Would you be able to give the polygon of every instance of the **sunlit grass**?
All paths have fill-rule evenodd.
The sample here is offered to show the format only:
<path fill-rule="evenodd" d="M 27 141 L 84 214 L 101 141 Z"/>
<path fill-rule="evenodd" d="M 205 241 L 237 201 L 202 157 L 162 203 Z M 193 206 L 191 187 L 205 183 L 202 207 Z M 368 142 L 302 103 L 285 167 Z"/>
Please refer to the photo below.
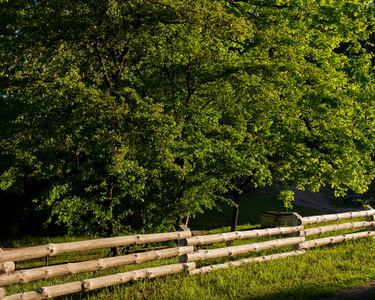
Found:
<path fill-rule="evenodd" d="M 308 249 L 305 255 L 260 263 L 253 263 L 239 267 L 215 271 L 211 273 L 191 276 L 184 274 L 179 274 L 161 277 L 150 280 L 141 280 L 96 291 L 63 297 L 59 299 L 188 299 L 313 299 L 319 296 L 324 296 L 345 288 L 351 288 L 375 278 L 375 264 L 374 257 L 375 241 L 372 237 L 359 240 L 351 241 L 338 244 Z M 74 275 L 50 280 L 11 286 L 5 289 L 8 295 L 36 289 L 42 286 L 53 285 L 90 278 L 104 276 L 132 270 L 170 264 L 178 262 L 178 257 L 145 263 Z M 77 261 L 108 256 L 109 248 L 78 253 L 63 254 L 49 259 L 49 264 Z M 264 255 L 294 250 L 292 245 L 281 248 L 262 251 L 225 258 L 212 259 L 196 263 L 197 267 Z M 225 247 L 229 245 L 239 245 L 254 242 L 258 242 L 271 239 L 263 237 L 255 239 L 234 241 L 207 246 L 207 248 Z M 308 237 L 310 239 L 355 232 L 363 229 L 349 230 Z M 18 267 L 29 267 L 37 264 L 37 260 L 18 263 Z M 260 226 L 246 225 L 239 226 L 238 230 L 251 230 Z M 206 232 L 210 234 L 229 231 L 229 227 Z M 76 240 L 73 238 L 60 238 L 53 241 L 66 242 Z M 27 240 L 17 242 L 19 246 L 25 246 Z M 322 226 L 325 224 L 315 224 L 308 227 Z M 46 262 L 42 259 L 38 261 L 42 265 Z M 276 236 L 271 238 L 282 238 L 287 236 Z M 43 244 L 43 240 L 37 240 Z"/>
<path fill-rule="evenodd" d="M 308 249 L 305 255 L 258 263 L 253 263 L 239 267 L 219 270 L 210 273 L 191 276 L 183 273 L 118 285 L 95 291 L 67 296 L 59 299 L 130 299 L 268 299 L 313 299 L 331 294 L 338 290 L 354 288 L 375 278 L 375 262 L 374 257 L 375 241 L 372 237 L 315 248 Z M 43 286 L 48 286 L 98 277 L 145 268 L 178 263 L 178 257 L 168 259 L 80 274 L 6 287 L 6 294 L 9 295 L 34 290 Z M 282 210 L 282 203 L 271 196 L 261 203 L 255 201 L 248 201 L 241 207 L 238 231 L 260 229 L 260 210 Z M 62 254 L 48 259 L 37 259 L 17 263 L 17 270 L 52 265 L 108 257 L 110 249 L 99 249 L 83 252 Z M 210 212 L 201 218 L 199 222 L 192 221 L 192 229 L 206 229 L 206 234 L 213 234 L 230 231 L 229 223 L 231 208 L 226 207 L 224 213 L 218 214 L 214 211 Z M 51 243 L 60 243 L 84 240 L 88 237 L 34 237 L 28 236 L 18 239 L 13 239 L 0 242 L 0 248 L 7 248 L 33 246 Z M 294 245 L 272 249 L 245 254 L 197 262 L 197 268 L 204 266 L 294 250 Z M 206 249 L 240 245 L 293 236 L 289 234 L 281 236 L 265 237 L 214 244 L 200 247 Z M 305 237 L 308 240 L 363 231 L 364 227 Z M 324 226 L 334 224 L 359 221 L 365 218 L 318 224 L 308 225 L 304 228 Z M 295 207 L 294 211 L 302 215 L 315 215 L 314 211 L 303 208 Z M 169 247 L 175 246 L 174 242 L 143 245 L 137 247 L 147 247 L 151 250 L 157 246 L 165 245 Z M 200 222 L 206 222 L 207 226 L 199 227 Z"/>
<path fill-rule="evenodd" d="M 223 270 L 218 270 L 212 273 L 191 276 L 184 274 L 179 274 L 148 280 L 142 280 L 131 284 L 127 284 L 94 292 L 68 297 L 68 299 L 209 299 L 314 299 L 319 296 L 327 296 L 338 290 L 346 288 L 353 288 L 374 278 L 375 274 L 374 251 L 374 239 L 363 239 L 359 241 L 346 242 L 339 245 L 327 246 L 310 250 L 303 256 L 285 258 L 281 260 L 258 263 L 254 263 L 240 267 Z"/>

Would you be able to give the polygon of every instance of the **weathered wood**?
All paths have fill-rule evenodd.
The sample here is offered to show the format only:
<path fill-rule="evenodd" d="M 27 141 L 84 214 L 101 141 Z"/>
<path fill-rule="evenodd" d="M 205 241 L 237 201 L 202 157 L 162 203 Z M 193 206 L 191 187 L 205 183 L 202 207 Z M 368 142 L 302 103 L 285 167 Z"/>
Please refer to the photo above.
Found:
<path fill-rule="evenodd" d="M 261 222 L 261 227 L 264 228 L 269 228 L 285 226 L 292 226 L 292 215 L 293 214 L 289 213 L 286 215 L 279 215 L 281 214 L 273 215 L 265 215 L 265 213 L 262 213 Z"/>
<path fill-rule="evenodd" d="M 0 287 L 0 298 L 8 299 L 42 299 L 97 289 L 143 278 L 151 278 L 181 272 L 187 269 L 190 274 L 205 273 L 217 269 L 249 263 L 302 254 L 306 251 L 301 250 L 241 260 L 233 262 L 205 267 L 195 270 L 195 261 L 230 256 L 290 245 L 295 245 L 300 249 L 304 249 L 372 236 L 375 236 L 375 210 L 367 206 L 367 211 L 363 211 L 317 216 L 303 218 L 295 215 L 293 227 L 270 228 L 257 230 L 231 232 L 205 236 L 193 236 L 188 227 L 180 227 L 182 231 L 163 234 L 138 235 L 60 244 L 55 244 L 19 249 L 0 251 L 0 273 L 8 273 L 0 276 L 0 286 L 26 282 L 41 279 L 46 279 L 130 264 L 176 256 L 180 256 L 180 264 L 171 265 L 128 272 L 54 286 L 41 288 L 35 291 L 18 294 L 5 297 L 5 290 Z M 167 241 L 178 240 L 179 245 L 190 245 L 182 247 L 152 251 L 123 256 L 95 260 L 19 271 L 9 274 L 14 271 L 14 261 L 18 261 L 43 257 L 48 257 L 63 253 L 147 243 Z M 293 233 L 294 237 L 217 249 L 194 251 L 193 245 L 204 245 L 235 240 L 286 234 Z M 305 236 L 333 231 L 357 228 L 366 227 L 368 231 L 305 241 Z M 304 229 L 304 224 L 314 224 L 362 217 L 366 217 L 366 221 L 341 224 Z"/>
<path fill-rule="evenodd" d="M 201 250 L 188 254 L 186 254 L 186 258 L 187 262 L 197 261 L 214 258 L 218 258 L 223 257 L 230 256 L 263 250 L 290 245 L 301 243 L 305 241 L 305 237 L 290 237 L 292 238 L 278 239 L 264 242 L 242 245 L 237 246 L 214 249 L 205 250 Z"/>
<path fill-rule="evenodd" d="M 187 246 L 187 240 L 185 239 L 181 239 L 178 241 L 178 245 L 181 247 Z M 190 229 L 185 225 L 179 225 L 179 231 L 190 231 Z M 179 263 L 187 263 L 186 258 L 183 254 L 179 256 Z M 194 250 L 190 252 L 190 253 L 194 251 Z"/>
<path fill-rule="evenodd" d="M 9 274 L 14 272 L 15 270 L 15 263 L 13 262 L 2 262 L 4 263 L 0 263 L 0 274 Z"/>
<path fill-rule="evenodd" d="M 294 212 L 293 215 L 292 225 L 295 227 L 301 228 L 300 229 L 300 230 L 296 232 L 293 233 L 293 235 L 294 237 L 298 237 L 302 236 L 301 233 L 301 232 L 304 228 L 304 226 L 302 224 L 302 218 L 299 214 Z M 294 247 L 295 250 L 299 250 L 300 248 L 300 244 L 295 244 Z"/>
<path fill-rule="evenodd" d="M 359 211 L 336 214 L 322 215 L 317 216 L 303 217 L 302 220 L 302 225 L 313 224 L 315 224 L 327 222 L 336 221 L 355 218 L 365 217 L 375 215 L 375 210 L 370 210 L 366 211 Z"/>
<path fill-rule="evenodd" d="M 193 252 L 194 250 L 193 246 L 189 246 L 187 247 L 178 247 L 167 249 L 127 255 L 81 262 L 64 264 L 18 271 L 13 274 L 0 276 L 0 286 L 6 286 L 19 283 L 24 283 L 43 279 L 47 279 L 69 275 L 100 270 L 115 267 L 132 264 L 138 264 L 144 262 L 179 256 Z"/>
<path fill-rule="evenodd" d="M 189 232 L 191 235 L 190 229 L 185 225 L 179 225 L 179 231 L 182 232 Z M 178 242 L 178 246 L 183 247 L 181 246 L 186 246 L 187 244 L 186 239 L 180 239 Z"/>
<path fill-rule="evenodd" d="M 261 227 L 264 228 L 275 227 L 276 220 L 276 216 L 271 214 L 265 214 L 263 211 L 261 214 Z"/>
<path fill-rule="evenodd" d="M 107 248 L 123 246 L 134 244 L 140 244 L 156 242 L 162 242 L 183 239 L 191 237 L 191 231 L 182 231 L 180 232 L 176 232 L 128 236 L 116 237 L 101 239 L 83 241 L 57 244 L 51 244 L 40 246 L 16 249 L 8 250 L 0 252 L 0 262 L 15 261 L 20 261 L 44 257 L 50 257 L 58 254 L 82 251 L 104 248 Z"/>
<path fill-rule="evenodd" d="M 301 216 L 297 213 L 293 213 L 293 220 L 292 225 L 296 227 L 298 226 L 302 226 L 302 216 Z"/>
<path fill-rule="evenodd" d="M 226 268 L 234 266 L 239 266 L 255 262 L 260 262 L 278 259 L 291 256 L 295 256 L 305 254 L 305 250 L 297 250 L 299 251 L 294 251 L 264 256 L 253 258 L 239 260 L 222 264 L 207 266 L 189 271 L 189 274 L 192 275 L 214 271 L 214 270 Z"/>
<path fill-rule="evenodd" d="M 364 221 L 360 222 L 356 222 L 346 223 L 334 225 L 318 227 L 305 229 L 301 231 L 301 236 L 308 236 L 325 233 L 334 231 L 352 229 L 371 226 L 375 224 L 375 222 L 369 222 Z"/>
<path fill-rule="evenodd" d="M 289 212 L 268 211 L 267 211 L 262 211 L 261 214 L 261 227 L 264 228 L 275 227 L 288 226 L 292 226 L 292 223 L 293 213 Z"/>
<path fill-rule="evenodd" d="M 375 221 L 375 216 L 373 215 L 366 217 L 366 221 L 370 222 Z M 368 231 L 374 231 L 375 229 L 375 228 L 374 224 L 367 226 L 366 229 Z M 373 210 L 373 209 L 370 205 L 366 205 L 366 210 Z"/>
<path fill-rule="evenodd" d="M 192 230 L 191 232 L 193 237 L 194 236 L 205 235 L 205 231 L 203 230 Z"/>
<path fill-rule="evenodd" d="M 137 280 L 143 278 L 155 278 L 155 277 L 178 273 L 195 269 L 195 263 L 189 263 L 185 264 L 174 264 L 165 266 L 150 268 L 127 272 L 101 277 L 90 279 L 86 279 L 81 281 L 46 287 L 42 287 L 34 291 L 16 294 L 3 298 L 5 300 L 18 300 L 43 299 L 66 295 L 83 291 L 85 292 L 97 289 Z"/>
<path fill-rule="evenodd" d="M 301 249 L 306 249 L 310 248 L 315 247 L 332 244 L 347 241 L 352 240 L 369 237 L 370 236 L 375 236 L 375 232 L 373 231 L 364 231 L 366 232 L 361 232 L 357 233 L 340 235 L 341 236 L 336 236 L 324 238 L 307 241 L 301 244 Z"/>
<path fill-rule="evenodd" d="M 302 226 L 298 227 L 284 227 L 245 231 L 240 231 L 223 233 L 210 235 L 200 236 L 195 236 L 187 239 L 187 245 L 207 245 L 211 244 L 236 240 L 247 239 L 259 237 L 273 236 L 276 235 L 288 234 L 302 230 L 303 228 Z"/>
<path fill-rule="evenodd" d="M 15 268 L 15 263 L 13 262 L 2 262 L 4 263 L 0 263 L 0 274 L 5 274 L 14 272 Z M 4 250 L 0 248 L 0 252 L 1 252 Z"/>

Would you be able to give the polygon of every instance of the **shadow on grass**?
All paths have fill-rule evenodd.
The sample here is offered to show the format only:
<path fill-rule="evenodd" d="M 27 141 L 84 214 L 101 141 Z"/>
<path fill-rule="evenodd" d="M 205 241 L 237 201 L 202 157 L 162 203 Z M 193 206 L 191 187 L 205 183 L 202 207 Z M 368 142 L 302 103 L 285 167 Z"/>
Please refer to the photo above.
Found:
<path fill-rule="evenodd" d="M 350 300 L 358 299 L 356 300 L 365 299 L 375 299 L 375 287 L 368 288 L 364 287 L 353 290 L 347 290 L 337 291 L 333 290 L 328 287 L 322 287 L 321 284 L 310 284 L 307 286 L 303 286 L 291 289 L 287 291 L 283 292 L 277 292 L 271 293 L 267 295 L 257 297 L 253 297 L 249 296 L 248 298 L 244 297 L 243 299 L 254 299 L 271 300 L 294 299 L 319 300 L 339 300 L 352 299 Z"/>
<path fill-rule="evenodd" d="M 261 295 L 253 295 L 249 294 L 234 298 L 236 299 L 263 300 L 282 300 L 286 299 L 321 300 L 369 299 L 375 299 L 375 287 L 352 290 L 336 291 L 326 286 L 324 288 L 320 283 L 313 284 L 302 285 L 282 291 L 277 290 Z M 128 293 L 128 289 L 118 285 L 95 291 L 91 291 L 86 293 L 81 293 L 68 296 L 64 296 L 53 298 L 59 300 L 67 299 L 76 300 L 101 299 L 172 299 L 161 291 L 157 291 L 150 287 L 150 291 L 146 289 L 136 294 L 136 296 Z M 200 300 L 211 299 L 233 299 L 226 295 L 208 295 L 207 293 L 206 297 L 199 297 Z M 173 295 L 173 299 L 195 300 L 197 298 L 193 295 L 189 295 L 189 296 L 181 294 L 180 298 Z M 134 283 L 127 283 L 128 287 L 131 287 Z M 175 289 L 179 289 L 177 285 Z"/>

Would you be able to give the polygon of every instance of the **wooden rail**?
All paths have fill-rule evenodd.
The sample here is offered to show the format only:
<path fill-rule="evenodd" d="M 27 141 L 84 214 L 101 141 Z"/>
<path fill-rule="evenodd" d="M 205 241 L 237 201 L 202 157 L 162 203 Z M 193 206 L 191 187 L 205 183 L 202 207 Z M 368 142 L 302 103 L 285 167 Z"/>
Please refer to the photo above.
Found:
<path fill-rule="evenodd" d="M 187 245 L 198 245 L 198 246 L 230 241 L 237 240 L 254 238 L 259 237 L 266 237 L 270 236 L 287 234 L 301 231 L 303 228 L 303 226 L 296 226 L 294 227 L 290 227 L 270 228 L 259 230 L 239 231 L 226 233 L 212 234 L 214 235 L 197 236 L 187 239 Z"/>
<path fill-rule="evenodd" d="M 186 264 L 176 264 L 139 270 L 115 274 L 114 275 L 106 276 L 90 279 L 63 284 L 47 287 L 42 287 L 34 291 L 16 294 L 3 298 L 7 300 L 43 299 L 66 295 L 83 291 L 85 292 L 97 289 L 137 280 L 143 278 L 154 278 L 160 276 L 179 273 L 180 272 L 191 270 L 195 268 L 195 263 L 190 263 Z"/>
<path fill-rule="evenodd" d="M 325 215 L 306 217 L 302 218 L 302 223 L 303 225 L 314 224 L 323 223 L 327 222 L 344 220 L 358 218 L 371 216 L 375 215 L 375 210 L 371 209 L 372 210 L 362 211 L 348 212 L 339 214 L 335 214 Z"/>
<path fill-rule="evenodd" d="M 203 273 L 211 272 L 218 269 L 227 268 L 233 266 L 239 266 L 255 262 L 260 262 L 278 259 L 287 257 L 300 255 L 305 254 L 305 250 L 297 250 L 293 251 L 287 252 L 282 253 L 252 258 L 239 260 L 238 261 L 234 261 L 222 264 L 206 266 L 198 269 L 195 269 L 191 271 L 189 271 L 189 274 L 192 275 Z"/>
<path fill-rule="evenodd" d="M 51 244 L 5 251 L 0 252 L 0 262 L 29 260 L 31 259 L 54 256 L 59 254 L 83 251 L 124 246 L 135 244 L 137 245 L 146 243 L 170 241 L 182 239 L 191 237 L 191 231 L 183 231 L 179 232 L 140 235 L 117 237 L 84 241 L 56 244 Z"/>
<path fill-rule="evenodd" d="M 151 251 L 143 253 L 133 254 L 122 256 L 106 258 L 88 261 L 58 265 L 27 270 L 16 271 L 16 272 L 0 277 L 0 286 L 6 286 L 21 283 L 25 283 L 42 279 L 48 279 L 81 273 L 101 270 L 109 268 L 151 261 L 178 256 L 195 251 L 192 245 L 187 247 L 182 247 L 170 248 L 162 250 Z"/>
<path fill-rule="evenodd" d="M 274 248 L 286 246 L 304 242 L 306 238 L 302 237 L 289 237 L 291 238 L 279 239 L 264 242 L 242 245 L 230 247 L 214 249 L 206 250 L 200 250 L 189 254 L 185 254 L 187 262 L 197 261 L 209 259 L 236 255 L 264 250 Z"/>
<path fill-rule="evenodd" d="M 208 235 L 192 236 L 192 232 L 187 227 L 182 225 L 179 232 L 127 236 L 59 244 L 52 244 L 4 251 L 0 249 L 0 298 L 5 300 L 16 299 L 43 299 L 102 288 L 143 278 L 150 278 L 183 272 L 187 272 L 191 275 L 213 271 L 217 269 L 257 262 L 265 261 L 304 254 L 307 249 L 314 247 L 337 243 L 362 238 L 375 236 L 375 210 L 368 206 L 366 211 L 360 211 L 345 213 L 303 217 L 294 213 L 293 226 L 287 227 L 260 229 Z M 64 253 L 158 242 L 176 241 L 178 240 L 178 247 L 169 248 L 108 258 L 22 270 L 16 270 L 14 262 L 53 256 Z M 6 296 L 4 287 L 38 280 L 96 271 L 127 265 L 159 260 L 172 257 L 179 257 L 179 263 L 150 268 L 142 269 L 52 286 L 41 287 L 33 291 Z M 264 250 L 281 248 L 285 247 L 283 252 L 267 255 L 196 268 L 196 262 L 225 257 L 229 257 Z M 231 246 L 219 248 L 195 250 L 194 246 L 201 246 L 246 239 L 250 241 L 242 245 Z M 306 240 L 306 237 L 342 230 L 357 229 L 364 228 L 364 231 Z M 306 225 L 353 219 L 356 218 L 365 218 L 365 220 L 310 228 L 305 228 Z M 291 246 L 295 246 L 295 251 L 285 250 Z M 262 238 L 257 242 L 250 242 L 255 238 Z M 264 239 L 273 236 L 277 237 L 264 241 Z"/>

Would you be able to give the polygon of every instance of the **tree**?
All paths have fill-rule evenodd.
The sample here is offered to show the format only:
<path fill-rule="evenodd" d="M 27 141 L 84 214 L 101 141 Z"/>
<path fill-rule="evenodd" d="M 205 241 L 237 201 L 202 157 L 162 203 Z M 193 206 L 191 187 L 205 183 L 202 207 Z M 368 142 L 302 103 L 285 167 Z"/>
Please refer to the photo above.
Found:
<path fill-rule="evenodd" d="M 230 58 L 226 58 L 224 45 L 227 33 L 249 35 L 247 25 L 240 19 L 227 12 L 220 1 L 209 4 L 205 1 L 126 1 L 75 1 L 38 1 L 6 3 L 3 7 L 7 16 L 14 14 L 18 18 L 10 18 L 7 28 L 8 32 L 1 42 L 5 45 L 3 53 L 3 107 L 12 112 L 4 123 L 5 130 L 1 145 L 1 155 L 12 157 L 2 168 L 2 190 L 24 194 L 19 182 L 26 177 L 34 186 L 42 181 L 46 186 L 36 197 L 44 210 L 49 207 L 52 216 L 71 230 L 113 235 L 125 230 L 167 228 L 182 216 L 215 203 L 210 197 L 223 185 L 207 177 L 209 172 L 203 169 L 202 163 L 193 159 L 196 150 L 205 152 L 196 141 L 200 140 L 200 133 L 193 131 L 200 126 L 215 124 L 215 110 L 207 107 L 197 119 L 195 110 L 213 101 L 207 98 L 213 96 L 214 84 L 226 76 Z M 210 85 L 210 92 L 203 99 L 193 96 L 198 86 L 202 91 Z"/>
<path fill-rule="evenodd" d="M 321 3 L 317 1 L 231 1 L 233 8 L 248 16 L 255 28 L 254 39 L 237 47 L 247 61 L 251 62 L 245 70 L 247 78 L 242 77 L 235 90 L 241 91 L 242 103 L 247 103 L 247 109 L 240 107 L 242 111 L 247 113 L 247 137 L 240 145 L 241 149 L 246 148 L 245 152 L 239 150 L 238 155 L 231 154 L 227 161 L 235 157 L 242 157 L 248 164 L 229 170 L 233 174 L 232 185 L 233 199 L 235 203 L 232 220 L 232 231 L 236 227 L 241 191 L 252 181 L 255 185 L 270 184 L 277 180 L 302 189 L 308 186 L 314 191 L 318 191 L 321 186 L 328 184 L 334 187 L 338 196 L 350 188 L 360 192 L 364 191 L 373 178 L 373 163 L 370 158 L 373 151 L 373 118 L 371 117 L 374 103 L 371 94 L 373 83 L 372 70 L 370 66 L 370 56 L 358 49 L 361 41 L 366 40 L 372 30 L 367 30 L 373 22 L 372 8 L 367 1 L 346 1 L 338 3 Z M 341 44 L 351 42 L 355 56 L 343 56 L 335 51 Z M 281 196 L 287 203 L 292 199 L 291 191 L 286 190 Z"/>
<path fill-rule="evenodd" d="M 316 190 L 322 185 L 331 183 L 340 193 L 349 188 L 363 190 L 373 176 L 373 164 L 371 160 L 373 129 L 372 77 L 367 55 L 343 56 L 334 51 L 342 42 L 351 41 L 355 46 L 371 32 L 363 29 L 372 24 L 371 7 L 365 6 L 365 1 L 350 0 L 336 5 L 311 1 L 226 1 L 190 0 L 72 1 L 50 0 L 36 2 L 30 1 L 3 2 L 1 42 L 1 107 L 4 117 L 0 122 L 0 154 L 3 159 L 0 166 L 0 187 L 8 196 L 1 202 L 9 204 L 11 197 L 19 197 L 20 208 L 34 199 L 42 209 L 50 212 L 50 222 L 58 221 L 72 232 L 84 232 L 109 236 L 131 231 L 169 230 L 183 218 L 212 207 L 225 191 L 232 190 L 237 211 L 241 191 L 250 181 L 256 185 L 269 184 L 277 180 L 302 188 L 307 185 Z"/>

